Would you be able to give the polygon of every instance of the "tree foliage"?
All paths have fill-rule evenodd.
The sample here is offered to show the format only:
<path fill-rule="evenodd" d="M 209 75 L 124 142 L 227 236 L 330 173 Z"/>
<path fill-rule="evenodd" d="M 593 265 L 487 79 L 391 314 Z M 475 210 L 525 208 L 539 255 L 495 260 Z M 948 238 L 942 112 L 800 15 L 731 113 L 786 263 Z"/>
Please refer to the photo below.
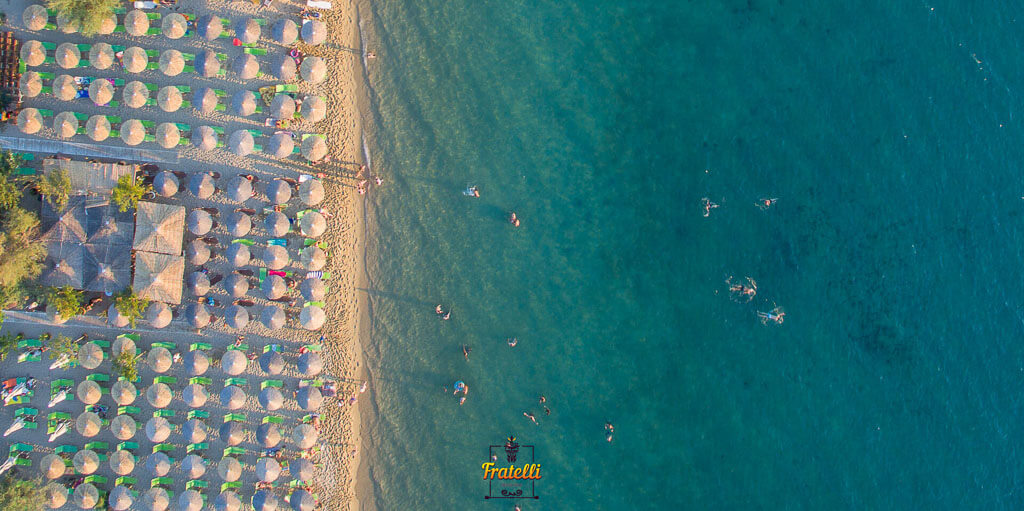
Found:
<path fill-rule="evenodd" d="M 3 231 L 0 235 L 0 306 L 16 301 L 22 293 L 24 282 L 38 276 L 42 269 L 42 261 L 45 255 L 45 245 L 37 239 L 39 220 L 36 215 L 19 207 L 14 208 L 0 212 L 0 225 Z"/>
<path fill-rule="evenodd" d="M 147 193 L 151 190 L 151 186 L 142 184 L 134 181 L 132 176 L 124 175 L 119 178 L 117 183 L 112 191 L 112 201 L 119 207 L 119 211 L 124 212 L 136 208 L 138 203 L 143 197 Z"/>
<path fill-rule="evenodd" d="M 40 174 L 37 179 L 35 185 L 38 192 L 45 197 L 48 202 L 59 212 L 63 211 L 67 206 L 70 197 L 71 189 L 71 184 L 69 175 L 66 169 L 61 168 L 47 173 Z"/>
<path fill-rule="evenodd" d="M 43 511 L 45 498 L 43 493 L 44 483 L 38 478 L 30 480 L 21 479 L 9 474 L 0 481 L 0 509 L 7 510 L 30 511 Z"/>
<path fill-rule="evenodd" d="M 131 328 L 135 328 L 137 320 L 142 318 L 149 303 L 149 301 L 136 295 L 131 288 L 128 288 L 115 299 L 115 305 L 120 314 L 126 317 L 129 321 Z"/>
<path fill-rule="evenodd" d="M 85 312 L 82 303 L 82 292 L 74 289 L 69 286 L 64 286 L 59 288 L 53 287 L 46 292 L 45 299 L 48 305 L 55 307 L 58 315 L 61 319 L 66 320 Z"/>
<path fill-rule="evenodd" d="M 61 334 L 48 343 L 49 349 L 48 353 L 51 360 L 59 358 L 65 354 L 73 357 L 77 355 L 78 347 L 77 343 L 69 337 Z"/>
<path fill-rule="evenodd" d="M 6 334 L 0 334 L 0 361 L 4 361 L 10 352 L 16 349 L 17 343 L 21 340 L 22 336 L 8 333 Z M 4 509 L 1 506 L 0 509 Z"/>
<path fill-rule="evenodd" d="M 128 351 L 124 351 L 111 361 L 113 370 L 118 376 L 123 377 L 127 380 L 133 382 L 138 379 L 137 364 L 138 359 L 135 353 Z"/>
<path fill-rule="evenodd" d="M 120 6 L 120 2 L 116 0 L 47 0 L 47 6 L 57 12 L 58 17 L 67 19 L 69 23 L 79 28 L 82 35 L 88 37 L 97 33 L 101 27 L 104 20 L 114 14 L 114 9 Z"/>

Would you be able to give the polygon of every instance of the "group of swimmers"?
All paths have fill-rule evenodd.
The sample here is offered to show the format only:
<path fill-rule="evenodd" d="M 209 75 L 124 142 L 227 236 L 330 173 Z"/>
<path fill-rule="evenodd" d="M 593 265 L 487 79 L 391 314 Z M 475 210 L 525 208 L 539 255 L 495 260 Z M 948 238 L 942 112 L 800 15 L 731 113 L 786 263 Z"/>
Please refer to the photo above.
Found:
<path fill-rule="evenodd" d="M 546 416 L 550 416 L 551 412 L 550 408 L 546 406 L 546 397 L 543 395 L 539 395 L 539 402 L 542 406 L 544 410 Z M 524 411 L 523 416 L 529 419 L 536 425 L 540 425 L 535 416 L 531 411 Z"/>
<path fill-rule="evenodd" d="M 474 186 L 468 186 L 462 192 L 464 196 L 479 198 L 480 194 L 479 190 L 477 186 L 473 185 Z M 510 216 L 508 218 L 508 222 L 516 227 L 520 227 L 520 220 L 515 212 L 510 212 Z"/>
<path fill-rule="evenodd" d="M 441 304 L 437 304 L 435 308 L 435 313 L 440 316 L 442 320 L 450 320 L 451 310 L 450 308 L 447 312 L 444 312 Z"/>
<path fill-rule="evenodd" d="M 739 301 L 748 302 L 752 300 L 757 293 L 757 283 L 751 277 L 745 277 L 743 282 L 734 283 L 732 275 L 726 281 L 730 294 L 734 300 Z M 781 307 L 775 306 L 772 311 L 768 312 L 756 311 L 756 314 L 763 324 L 770 322 L 781 325 L 784 321 L 785 313 Z"/>
<path fill-rule="evenodd" d="M 707 196 L 701 199 L 703 215 L 705 217 L 709 217 L 712 209 L 720 208 L 720 205 L 711 201 Z M 766 210 L 773 206 L 777 202 L 778 198 L 760 198 L 754 205 L 762 210 Z"/>

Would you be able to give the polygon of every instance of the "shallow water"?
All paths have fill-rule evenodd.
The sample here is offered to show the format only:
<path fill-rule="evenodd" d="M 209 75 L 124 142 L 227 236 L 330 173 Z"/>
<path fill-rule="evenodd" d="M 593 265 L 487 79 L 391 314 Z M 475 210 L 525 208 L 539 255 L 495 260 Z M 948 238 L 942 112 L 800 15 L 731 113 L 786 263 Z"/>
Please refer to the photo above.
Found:
<path fill-rule="evenodd" d="M 480 467 L 491 445 L 513 432 L 522 444 L 534 444 L 545 474 L 524 509 L 823 509 L 1016 508 L 1020 503 L 1019 414 L 1022 377 L 1021 213 L 1019 96 L 1022 34 L 1013 7 L 999 2 L 799 3 L 776 1 L 627 2 L 417 1 L 383 0 L 374 4 L 380 72 L 375 77 L 374 167 L 387 177 L 386 188 L 370 191 L 373 216 L 370 267 L 373 327 L 367 362 L 374 375 L 377 416 L 370 425 L 376 499 L 382 509 L 511 509 L 511 502 L 485 502 Z M 730 300 L 724 282 L 729 275 L 756 278 L 759 295 L 749 304 Z M 780 305 L 788 312 L 783 326 L 761 325 L 753 313 Z M 465 406 L 441 390 L 457 379 L 471 385 Z M 699 202 L 704 196 L 722 205 L 703 218 Z M 768 196 L 780 199 L 768 212 L 754 207 L 755 200 Z M 454 311 L 444 323 L 432 311 L 437 302 Z M 481 187 L 481 199 L 461 196 L 468 183 Z M 604 421 L 615 423 L 615 442 L 605 443 Z M 510 210 L 523 219 L 518 230 L 504 220 Z M 536 397 L 543 393 L 553 414 L 544 416 Z M 523 410 L 538 414 L 539 427 L 522 417 Z M 513 335 L 521 341 L 513 350 L 503 340 Z M 461 345 L 473 347 L 467 364 Z"/>

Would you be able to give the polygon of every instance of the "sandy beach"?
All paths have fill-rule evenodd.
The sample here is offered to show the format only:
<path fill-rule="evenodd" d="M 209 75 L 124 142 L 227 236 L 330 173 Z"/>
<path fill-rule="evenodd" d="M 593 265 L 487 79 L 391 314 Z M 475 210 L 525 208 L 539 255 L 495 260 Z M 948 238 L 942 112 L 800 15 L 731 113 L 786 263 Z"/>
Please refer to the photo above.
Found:
<path fill-rule="evenodd" d="M 294 132 L 325 134 L 331 162 L 310 166 L 298 154 L 282 161 L 257 152 L 243 158 L 222 147 L 205 152 L 189 144 L 178 151 L 179 160 L 159 167 L 188 174 L 203 172 L 219 173 L 218 189 L 238 174 L 256 175 L 255 196 L 241 203 L 231 202 L 221 192 L 201 201 L 187 191 L 184 181 L 178 194 L 170 198 L 157 197 L 154 202 L 183 205 L 188 211 L 201 207 L 219 208 L 221 220 L 238 206 L 259 210 L 269 205 L 263 193 L 266 184 L 279 177 L 295 179 L 304 174 L 322 174 L 326 197 L 319 206 L 329 215 L 327 230 L 319 239 L 327 244 L 329 256 L 324 271 L 332 274 L 325 300 L 326 322 L 319 331 L 305 331 L 294 322 L 271 332 L 258 322 L 260 306 L 268 304 L 255 283 L 244 298 L 257 303 L 249 309 L 253 320 L 242 331 L 230 330 L 219 316 L 231 299 L 216 284 L 208 294 L 222 304 L 211 311 L 219 318 L 201 331 L 218 354 L 240 333 L 254 351 L 270 344 L 283 344 L 289 363 L 300 346 L 323 341 L 324 377 L 338 381 L 338 400 L 326 399 L 322 409 L 321 452 L 313 459 L 317 466 L 315 485 L 322 509 L 359 509 L 356 474 L 363 453 L 359 447 L 360 423 L 359 409 L 371 394 L 357 394 L 362 382 L 360 324 L 367 316 L 356 290 L 364 278 L 363 262 L 364 227 L 363 195 L 356 192 L 356 174 L 363 161 L 361 116 L 358 105 L 365 73 L 355 4 L 336 2 L 331 10 L 320 11 L 329 33 L 325 44 L 313 47 L 300 41 L 291 46 L 311 56 L 322 57 L 327 64 L 326 80 L 316 84 L 294 79 L 299 95 L 319 95 L 327 101 L 327 116 L 317 124 L 301 121 L 291 128 Z M 120 32 L 88 38 L 55 30 L 26 31 L 20 14 L 30 2 L 14 0 L 8 12 L 8 26 L 22 41 L 30 39 L 55 42 L 94 43 L 99 41 L 158 50 L 175 49 L 192 54 L 206 48 L 229 55 L 226 75 L 203 79 L 192 72 L 170 77 L 155 68 L 133 75 L 118 69 L 97 70 L 87 66 L 65 70 L 51 64 L 29 69 L 60 74 L 140 80 L 156 86 L 189 85 L 193 91 L 204 85 L 226 91 L 227 110 L 204 114 L 186 106 L 175 112 L 166 112 L 154 105 L 140 108 L 98 106 L 86 97 L 64 102 L 47 93 L 24 100 L 24 107 L 108 115 L 152 121 L 223 127 L 225 136 L 239 129 L 259 130 L 268 137 L 275 129 L 263 125 L 266 114 L 242 116 L 231 113 L 231 96 L 235 93 L 281 82 L 266 71 L 288 50 L 270 38 L 270 26 L 282 17 L 299 22 L 299 3 L 278 1 L 268 8 L 244 2 L 182 0 L 174 8 L 150 11 L 164 13 L 214 14 L 232 23 L 251 17 L 267 20 L 257 46 L 268 51 L 257 59 L 266 74 L 243 81 L 229 65 L 240 49 L 231 47 L 230 38 L 211 41 L 196 36 L 175 40 L 158 35 L 132 37 Z M 97 317 L 78 318 L 62 326 L 48 325 L 42 313 L 11 314 L 3 329 L 32 335 L 89 332 L 91 337 L 112 340 L 119 333 L 130 329 L 110 329 Z M 185 345 L 191 329 L 178 317 L 163 330 L 149 329 L 145 322 L 138 324 L 144 352 L 152 342 L 179 335 Z M 231 238 L 222 225 L 210 232 L 219 242 L 210 261 L 203 265 L 211 274 L 229 275 L 233 269 L 222 255 Z M 7 376 L 38 374 L 45 379 L 44 363 L 14 364 L 10 358 L 3 365 Z M 23 135 L 13 123 L 4 127 L 4 137 L 58 140 L 47 118 L 40 133 Z M 127 148 L 117 137 L 96 143 L 80 133 L 70 141 L 109 148 Z M 265 234 L 261 214 L 253 215 L 251 238 L 259 243 Z M 253 390 L 245 407 L 253 412 L 250 420 L 258 420 L 259 403 L 255 403 Z M 262 370 L 252 361 L 246 371 L 251 381 L 259 381 Z M 283 211 L 290 216 L 303 207 L 294 196 Z M 186 289 L 177 312 L 198 299 Z M 176 365 L 167 373 L 186 381 L 189 375 Z M 14 410 L 6 409 L 0 413 L 0 424 L 9 424 Z M 143 368 L 140 388 L 143 392 L 153 373 Z M 239 491 L 244 501 L 253 494 L 251 484 Z M 298 266 L 298 250 L 288 249 L 294 265 Z M 145 142 L 136 148 L 160 149 L 154 142 Z M 292 402 L 289 418 L 301 416 Z M 362 399 L 354 406 L 347 403 L 353 394 Z M 221 389 L 214 376 L 213 395 Z M 186 231 L 184 244 L 196 238 Z M 190 263 L 185 269 L 186 276 L 195 269 Z M 214 405 L 211 418 L 222 411 Z M 285 374 L 295 374 L 291 364 Z M 297 375 L 286 386 L 297 384 Z M 119 86 L 114 97 L 121 100 Z M 178 400 L 170 407 L 183 406 Z"/>

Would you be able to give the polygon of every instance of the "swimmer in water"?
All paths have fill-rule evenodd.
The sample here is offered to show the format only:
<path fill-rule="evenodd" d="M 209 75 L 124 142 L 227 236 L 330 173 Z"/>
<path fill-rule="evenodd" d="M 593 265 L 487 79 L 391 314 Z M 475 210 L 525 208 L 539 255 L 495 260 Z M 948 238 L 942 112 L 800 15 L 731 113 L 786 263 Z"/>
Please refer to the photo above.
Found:
<path fill-rule="evenodd" d="M 523 411 L 523 415 L 531 420 L 534 424 L 539 425 L 533 413 Z"/>
<path fill-rule="evenodd" d="M 544 402 L 545 404 L 546 400 L 545 396 L 541 395 L 539 398 L 539 403 L 543 404 Z"/>
<path fill-rule="evenodd" d="M 442 306 L 443 305 L 439 304 L 435 307 L 435 313 L 439 315 L 442 315 L 443 313 Z"/>
<path fill-rule="evenodd" d="M 469 353 L 471 352 L 471 348 L 465 345 L 464 344 L 462 348 L 465 360 L 468 361 Z"/>
<path fill-rule="evenodd" d="M 507 339 L 507 342 L 510 347 L 514 347 L 516 346 L 518 341 L 517 338 L 509 338 L 511 339 Z"/>
<path fill-rule="evenodd" d="M 702 203 L 703 211 L 703 217 L 709 217 L 711 210 L 719 207 L 719 205 L 709 200 L 709 198 L 705 197 L 701 199 Z"/>
<path fill-rule="evenodd" d="M 545 415 L 548 416 L 551 414 L 551 410 L 548 407 L 544 406 Z"/>
<path fill-rule="evenodd" d="M 512 212 L 509 218 L 509 222 L 515 226 L 518 227 L 520 226 L 520 221 L 515 212 Z"/>
<path fill-rule="evenodd" d="M 726 282 L 729 287 L 729 291 L 733 294 L 733 298 L 738 301 L 745 298 L 745 301 L 748 302 L 753 299 L 757 292 L 757 283 L 749 277 L 745 277 L 746 284 L 734 284 L 732 281 L 733 277 L 730 276 Z"/>
<path fill-rule="evenodd" d="M 755 204 L 762 210 L 766 210 L 775 204 L 778 199 L 776 198 L 762 198 Z"/>
<path fill-rule="evenodd" d="M 450 316 L 452 311 L 450 308 L 449 311 L 442 316 L 442 320 L 446 320 L 446 321 L 450 319 Z"/>
<path fill-rule="evenodd" d="M 606 422 L 605 426 L 606 436 L 606 440 L 611 443 L 613 436 L 614 430 L 614 426 L 610 422 Z"/>
<path fill-rule="evenodd" d="M 781 307 L 776 307 L 770 312 L 764 312 L 758 311 L 757 315 L 761 320 L 762 324 L 767 324 L 770 320 L 776 324 L 780 325 L 783 323 L 784 319 L 786 313 L 783 311 Z"/>
<path fill-rule="evenodd" d="M 466 399 L 466 396 L 464 396 L 460 398 L 459 405 L 462 406 Z"/>

